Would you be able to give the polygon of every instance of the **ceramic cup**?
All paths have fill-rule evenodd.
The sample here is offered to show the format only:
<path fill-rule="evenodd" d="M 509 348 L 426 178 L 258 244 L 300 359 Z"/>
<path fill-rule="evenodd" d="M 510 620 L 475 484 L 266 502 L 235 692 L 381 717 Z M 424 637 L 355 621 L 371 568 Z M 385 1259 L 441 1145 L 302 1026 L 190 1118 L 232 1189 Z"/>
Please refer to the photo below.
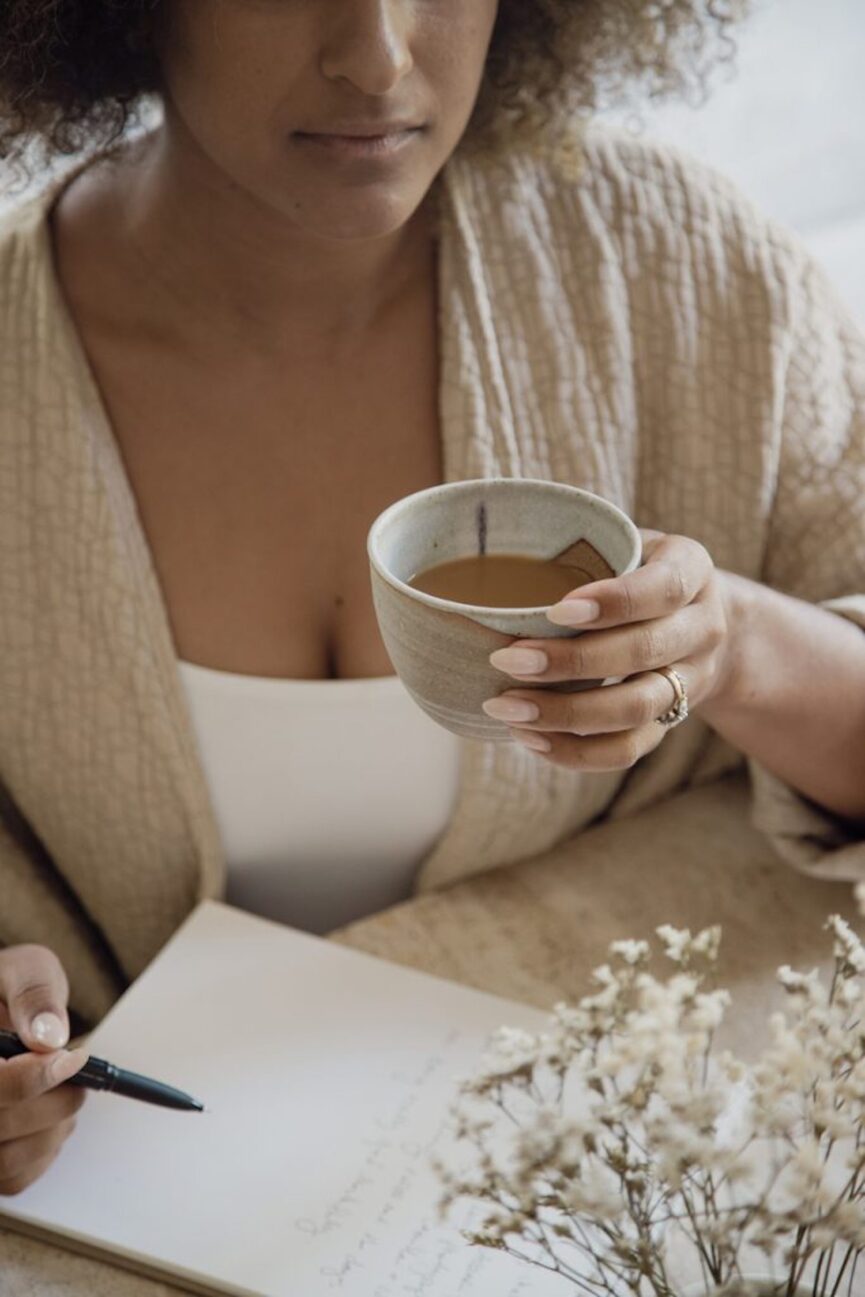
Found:
<path fill-rule="evenodd" d="M 378 516 L 369 533 L 368 544 L 374 605 L 382 637 L 396 672 L 417 704 L 444 728 L 463 737 L 485 741 L 510 740 L 508 727 L 483 713 L 482 702 L 519 684 L 489 664 L 489 655 L 518 637 L 569 637 L 583 632 L 554 625 L 545 618 L 545 607 L 505 609 L 468 605 L 438 598 L 410 587 L 407 583 L 417 573 L 441 563 L 485 553 L 507 553 L 554 560 L 574 568 L 575 584 L 625 574 L 640 566 L 641 542 L 637 526 L 611 502 L 580 488 L 544 480 L 492 478 L 436 486 L 399 500 Z M 573 685 L 530 685 L 552 689 L 587 688 L 602 682 L 594 681 Z"/>

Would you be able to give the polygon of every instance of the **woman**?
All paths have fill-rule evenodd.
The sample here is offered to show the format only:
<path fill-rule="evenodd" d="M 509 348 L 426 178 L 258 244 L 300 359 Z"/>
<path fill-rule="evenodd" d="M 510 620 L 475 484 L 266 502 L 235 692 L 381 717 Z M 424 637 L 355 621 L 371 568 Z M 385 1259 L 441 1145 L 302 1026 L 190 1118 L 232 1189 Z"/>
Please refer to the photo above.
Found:
<path fill-rule="evenodd" d="M 142 90 L 159 92 L 165 119 L 7 214 L 1 229 L 0 659 L 3 663 L 0 984 L 7 1020 L 35 1051 L 0 1067 L 0 1192 L 18 1192 L 49 1166 L 72 1127 L 80 1097 L 62 1086 L 86 1055 L 55 1052 L 68 1040 L 67 976 L 78 1021 L 95 1021 L 201 897 L 215 894 L 321 931 L 407 894 L 544 850 L 604 813 L 622 815 L 747 757 L 753 769 L 758 817 L 795 865 L 837 877 L 862 876 L 865 811 L 865 356 L 861 340 L 804 252 L 715 177 L 669 153 L 592 126 L 570 151 L 561 124 L 594 104 L 614 68 L 664 89 L 683 80 L 678 51 L 728 36 L 724 6 L 684 0 L 646 21 L 640 3 L 504 0 L 137 0 L 9 0 L 0 19 L 0 78 L 7 156 L 34 132 L 53 151 L 109 140 Z M 395 682 L 371 610 L 363 539 L 376 514 L 395 498 L 443 480 L 500 473 L 573 481 L 614 499 L 645 527 L 646 565 L 632 577 L 586 587 L 552 614 L 592 632 L 574 641 L 524 643 L 499 657 L 504 693 L 487 707 L 512 723 L 513 745 L 458 745 L 413 708 Z M 571 696 L 538 693 L 536 681 L 621 676 L 622 684 Z M 396 827 L 375 810 L 383 787 L 407 812 Z M 682 690 L 696 715 L 673 733 Z"/>

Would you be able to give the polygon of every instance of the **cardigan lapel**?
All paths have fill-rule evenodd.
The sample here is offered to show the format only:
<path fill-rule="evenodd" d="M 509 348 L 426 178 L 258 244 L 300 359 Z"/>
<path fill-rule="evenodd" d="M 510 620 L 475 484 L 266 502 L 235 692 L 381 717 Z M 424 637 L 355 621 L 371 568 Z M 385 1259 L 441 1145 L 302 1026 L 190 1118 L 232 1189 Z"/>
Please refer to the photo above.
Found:
<path fill-rule="evenodd" d="M 142 970 L 199 899 L 220 892 L 224 867 L 219 839 L 182 694 L 167 615 L 129 481 L 55 273 L 47 219 L 57 187 L 36 199 L 10 254 L 16 260 L 4 280 L 15 285 L 11 306 L 19 321 L 4 332 L 18 343 L 16 387 L 22 399 L 1 415 L 14 464 L 1 505 L 4 545 L 15 545 L 19 587 L 2 600 L 14 644 L 8 660 L 23 664 L 3 720 L 2 763 L 11 795 L 130 978 Z"/>
<path fill-rule="evenodd" d="M 14 295 L 16 308 L 33 314 L 28 327 L 7 330 L 19 343 L 19 391 L 38 394 L 29 409 L 12 414 L 27 424 L 27 437 L 10 424 L 8 439 L 23 461 L 6 482 L 24 484 L 22 496 L 0 501 L 7 540 L 25 557 L 24 595 L 13 593 L 13 662 L 28 662 L 4 727 L 1 757 L 12 795 L 130 977 L 140 972 L 200 898 L 221 892 L 226 866 L 179 679 L 168 617 L 132 491 L 91 372 L 54 273 L 47 218 L 53 194 L 37 199 L 16 254 L 28 284 Z M 490 270 L 487 225 L 495 226 L 496 187 L 475 179 L 475 169 L 455 158 L 444 172 L 439 286 L 440 404 L 445 481 L 494 475 L 553 477 L 544 429 L 530 428 L 518 392 L 532 377 L 503 362 L 499 340 L 507 330 Z M 616 780 L 594 780 L 590 791 L 580 777 L 539 762 L 515 745 L 463 743 L 460 790 L 451 824 L 418 872 L 420 891 L 542 850 L 606 805 Z"/>
<path fill-rule="evenodd" d="M 508 245 L 494 236 L 501 223 L 496 213 L 502 197 L 499 187 L 486 183 L 479 169 L 457 157 L 451 161 L 442 176 L 439 260 L 440 364 L 440 411 L 445 481 L 496 476 L 553 478 L 545 427 L 533 428 L 521 394 L 530 390 L 534 374 L 524 360 L 521 366 L 520 317 L 511 320 L 507 297 L 499 287 L 509 281 L 500 264 Z M 461 777 L 455 810 L 447 830 L 420 867 L 415 886 L 422 892 L 469 875 L 520 860 L 558 842 L 584 818 L 593 818 L 608 803 L 619 776 L 588 782 L 577 774 L 542 762 L 514 743 L 461 742 Z"/>

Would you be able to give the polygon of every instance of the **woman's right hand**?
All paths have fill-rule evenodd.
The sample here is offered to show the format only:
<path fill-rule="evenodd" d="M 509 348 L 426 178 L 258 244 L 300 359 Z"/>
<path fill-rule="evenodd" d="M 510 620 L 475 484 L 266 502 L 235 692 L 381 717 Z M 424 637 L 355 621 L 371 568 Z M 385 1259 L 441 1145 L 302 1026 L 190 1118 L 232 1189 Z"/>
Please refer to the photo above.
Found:
<path fill-rule="evenodd" d="M 0 1027 L 16 1032 L 32 1052 L 0 1061 L 0 1195 L 15 1195 L 30 1185 L 51 1165 L 75 1124 L 75 1116 L 85 1099 L 84 1089 L 61 1084 L 79 1071 L 89 1057 L 87 1049 L 64 1050 L 70 1033 L 67 1013 L 68 983 L 64 970 L 52 951 L 37 945 L 19 945 L 0 950 Z"/>

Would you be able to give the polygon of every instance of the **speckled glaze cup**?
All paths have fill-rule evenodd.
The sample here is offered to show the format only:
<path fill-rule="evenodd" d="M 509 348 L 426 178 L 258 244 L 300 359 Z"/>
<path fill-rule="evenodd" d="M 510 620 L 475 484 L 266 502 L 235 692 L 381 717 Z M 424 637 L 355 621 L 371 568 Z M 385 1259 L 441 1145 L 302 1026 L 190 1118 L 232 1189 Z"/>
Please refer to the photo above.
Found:
<path fill-rule="evenodd" d="M 381 634 L 396 672 L 417 704 L 444 728 L 463 737 L 485 741 L 510 740 L 508 727 L 483 713 L 482 702 L 517 684 L 488 663 L 489 655 L 518 637 L 569 637 L 583 632 L 555 625 L 546 619 L 544 607 L 503 609 L 461 604 L 418 591 L 406 583 L 419 572 L 445 562 L 480 554 L 514 554 L 553 560 L 574 567 L 574 586 L 635 570 L 642 559 L 639 529 L 619 508 L 597 495 L 569 485 L 533 479 L 492 478 L 441 485 L 403 498 L 384 511 L 373 524 L 368 539 L 373 598 Z M 531 685 L 552 689 L 585 688 L 600 682 L 584 682 L 580 685 Z"/>

